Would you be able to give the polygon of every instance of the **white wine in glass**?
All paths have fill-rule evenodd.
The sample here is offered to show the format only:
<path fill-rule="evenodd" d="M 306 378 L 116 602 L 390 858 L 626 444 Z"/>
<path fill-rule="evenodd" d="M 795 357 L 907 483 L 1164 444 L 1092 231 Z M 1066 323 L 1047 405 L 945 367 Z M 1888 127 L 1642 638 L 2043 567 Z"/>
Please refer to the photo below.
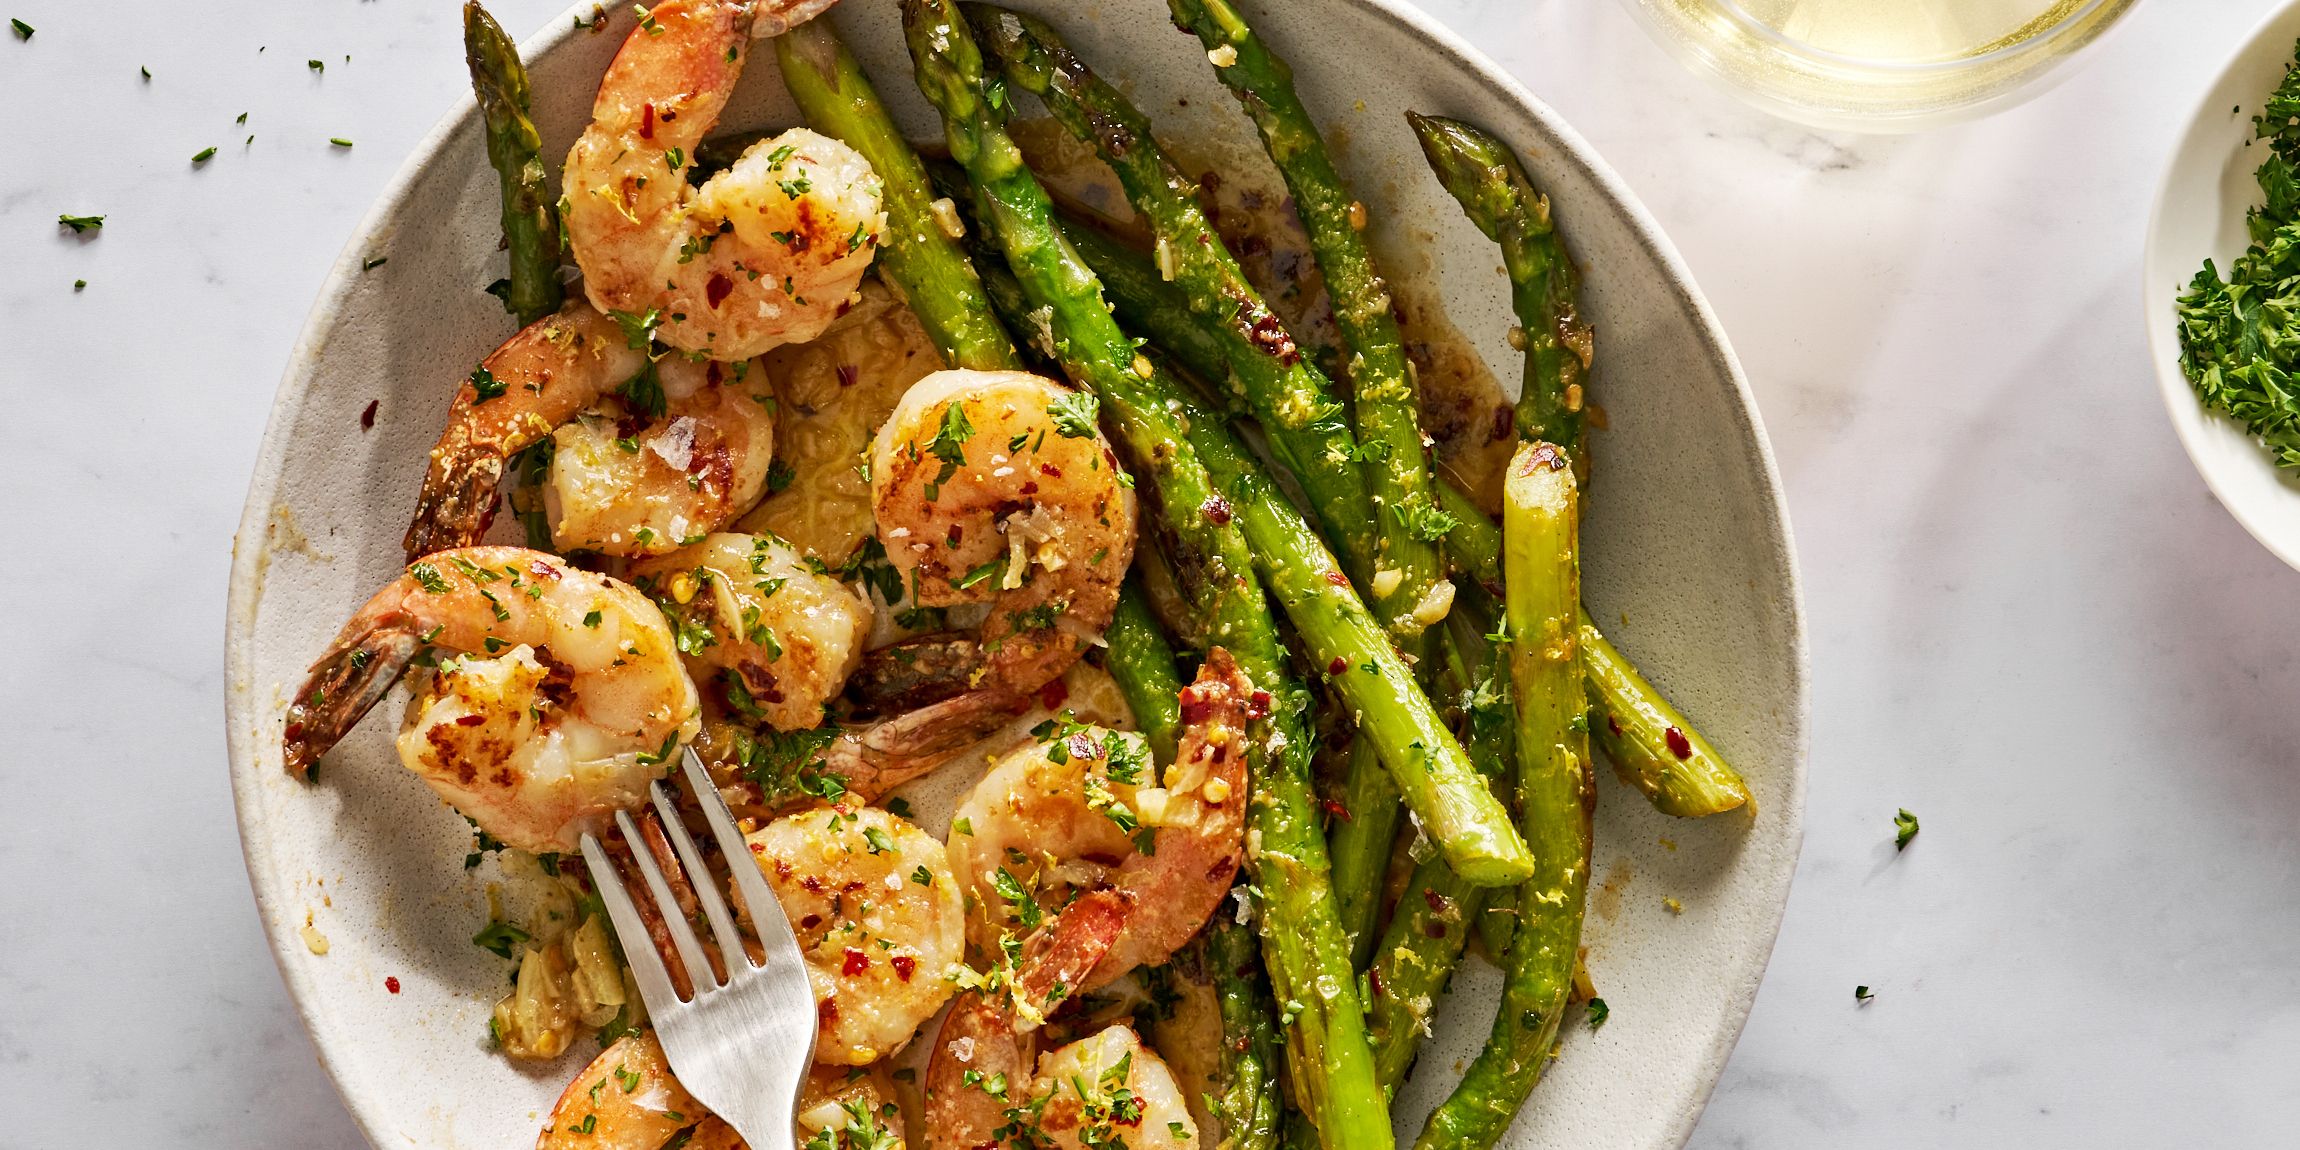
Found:
<path fill-rule="evenodd" d="M 1741 94 L 1771 111 L 1818 126 L 1859 130 L 1909 130 L 2002 108 L 2041 89 L 2035 82 L 2094 40 L 2138 0 L 1622 0 L 1658 40 L 1696 67 L 1724 78 Z"/>

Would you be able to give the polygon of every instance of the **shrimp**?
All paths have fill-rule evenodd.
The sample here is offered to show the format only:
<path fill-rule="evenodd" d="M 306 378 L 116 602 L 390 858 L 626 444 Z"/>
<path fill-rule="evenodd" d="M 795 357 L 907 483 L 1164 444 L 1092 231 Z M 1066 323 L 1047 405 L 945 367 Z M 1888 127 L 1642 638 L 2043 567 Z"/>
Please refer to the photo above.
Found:
<path fill-rule="evenodd" d="M 1136 497 L 1110 446 L 1096 430 L 1092 397 L 1026 372 L 945 370 L 924 377 L 907 392 L 876 436 L 871 455 L 873 503 L 881 544 L 918 605 L 934 607 L 988 602 L 991 611 L 979 630 L 981 667 L 974 675 L 977 686 L 1018 695 L 1033 692 L 1072 665 L 1108 624 L 1135 544 Z"/>
<path fill-rule="evenodd" d="M 754 144 L 730 167 L 693 188 L 686 169 L 728 101 L 759 23 L 757 6 L 747 0 L 666 0 L 652 8 L 618 51 L 596 94 L 592 122 L 567 156 L 563 179 L 566 229 L 590 301 L 602 311 L 655 315 L 662 323 L 659 338 L 680 349 L 730 361 L 814 338 L 852 304 L 885 225 L 880 180 L 863 157 L 845 144 L 800 127 Z"/>
<path fill-rule="evenodd" d="M 817 1062 L 863 1066 L 899 1050 L 954 993 L 952 974 L 961 967 L 965 940 L 963 894 L 951 871 L 943 845 L 918 827 L 882 809 L 847 802 L 789 814 L 746 836 L 752 851 L 798 937 L 818 1003 Z"/>
<path fill-rule="evenodd" d="M 430 462 L 404 546 L 410 562 L 430 553 L 478 544 L 495 516 L 501 481 L 511 456 L 551 436 L 552 480 L 544 494 L 557 545 L 628 556 L 665 551 L 734 519 L 761 496 L 772 457 L 772 407 L 765 368 L 755 362 L 694 364 L 675 356 L 652 364 L 646 336 L 578 301 L 524 329 L 492 353 L 458 389 Z"/>
<path fill-rule="evenodd" d="M 1079 1150 L 1123 1144 L 1130 1150 L 1196 1150 L 1197 1127 L 1176 1078 L 1157 1053 L 1144 1046 L 1130 1026 L 1115 1025 L 1040 1057 L 1031 1092 L 1038 1115 L 1038 1133 L 1060 1150 Z"/>
<path fill-rule="evenodd" d="M 675 1143 L 689 1150 L 743 1150 L 745 1143 L 726 1123 L 710 1113 L 676 1080 L 653 1030 L 624 1037 L 608 1047 L 576 1076 L 563 1092 L 537 1142 L 537 1150 L 656 1150 Z M 802 1084 L 794 1133 L 807 1150 L 903 1150 L 902 1123 L 893 1083 L 882 1067 L 863 1072 L 841 1067 L 817 1066 Z"/>
<path fill-rule="evenodd" d="M 1059 906 L 1077 892 L 1109 887 L 1127 896 L 1131 905 L 1123 926 L 1080 989 L 1093 991 L 1140 965 L 1162 962 L 1196 933 L 1225 897 L 1242 857 L 1246 796 L 1246 725 L 1264 704 L 1224 648 L 1215 648 L 1181 699 L 1184 727 L 1176 761 L 1154 780 L 1148 744 L 1139 735 L 1058 720 L 1042 727 L 1043 737 L 994 764 L 955 812 L 950 857 L 978 910 L 968 929 L 975 946 L 988 951 L 1004 935 L 1029 927 L 1044 906 Z"/>
<path fill-rule="evenodd" d="M 514 547 L 472 547 L 443 552 L 414 564 L 370 599 L 319 658 L 288 712 L 283 741 L 285 765 L 304 776 L 426 651 L 443 655 L 412 698 L 396 745 L 402 763 L 489 834 L 512 846 L 536 852 L 576 851 L 583 831 L 603 829 L 614 811 L 638 806 L 676 745 L 694 736 L 700 725 L 699 695 L 676 657 L 672 631 L 655 605 L 629 584 L 569 566 L 556 556 Z"/>
<path fill-rule="evenodd" d="M 677 633 L 698 680 L 726 671 L 728 696 L 747 717 L 760 717 L 782 732 L 814 728 L 822 722 L 826 707 L 860 663 L 873 616 L 872 604 L 829 575 L 810 569 L 790 544 L 774 537 L 716 533 L 674 553 L 632 564 L 629 579 L 655 596 Z"/>

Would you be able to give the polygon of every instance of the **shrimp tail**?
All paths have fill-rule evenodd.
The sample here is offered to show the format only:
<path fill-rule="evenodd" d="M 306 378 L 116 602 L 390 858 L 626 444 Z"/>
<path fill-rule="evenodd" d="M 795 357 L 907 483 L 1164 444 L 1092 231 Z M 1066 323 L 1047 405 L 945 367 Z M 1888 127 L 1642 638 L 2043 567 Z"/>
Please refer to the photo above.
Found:
<path fill-rule="evenodd" d="M 287 713 L 283 737 L 283 762 L 291 775 L 308 779 L 317 762 L 391 689 L 424 646 L 413 616 L 396 613 L 356 620 L 313 666 Z"/>
<path fill-rule="evenodd" d="M 847 687 L 848 694 L 866 714 L 897 715 L 916 711 L 969 691 L 986 667 L 981 643 L 973 635 L 946 632 L 919 636 L 867 652 Z"/>
<path fill-rule="evenodd" d="M 862 729 L 845 732 L 826 754 L 826 768 L 842 777 L 848 790 L 871 802 L 904 783 L 937 769 L 963 750 L 978 743 L 1028 709 L 1031 699 L 980 689 L 953 697 Z"/>
<path fill-rule="evenodd" d="M 475 545 L 483 538 L 497 511 L 499 487 L 506 467 L 503 456 L 462 443 L 443 443 L 432 453 L 432 462 L 419 495 L 417 511 L 402 544 L 409 562 L 440 551 Z"/>

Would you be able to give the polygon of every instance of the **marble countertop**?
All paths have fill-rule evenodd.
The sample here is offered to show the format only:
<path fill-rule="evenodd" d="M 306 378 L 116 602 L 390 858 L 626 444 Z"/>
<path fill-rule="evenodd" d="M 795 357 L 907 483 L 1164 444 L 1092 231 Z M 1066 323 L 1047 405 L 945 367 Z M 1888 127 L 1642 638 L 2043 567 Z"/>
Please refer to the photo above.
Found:
<path fill-rule="evenodd" d="M 2268 0 L 2144 3 L 2072 77 L 2034 102 L 1983 122 L 1901 139 L 1815 134 L 1749 110 L 1676 66 L 1614 4 L 1589 0 L 1430 0 L 1429 8 L 1525 79 L 1615 166 L 1674 239 L 1734 339 L 1773 436 L 1801 549 L 1812 646 L 1814 732 L 1804 859 L 1762 996 L 1692 1144 L 1697 1147 L 2272 1145 L 2291 1137 L 2283 1110 L 2300 1064 L 2299 904 L 2300 580 L 2218 509 L 2170 434 L 2144 357 L 2139 272 L 2143 225 L 2160 163 L 2192 101 Z M 463 90 L 456 8 L 445 0 L 218 0 L 194 10 L 142 1 L 8 0 L 36 36 L 0 44 L 0 384 L 16 413 L 0 479 L 21 544 L 0 553 L 10 654 L 0 667 L 0 766 L 12 805 L 0 853 L 0 1091 L 12 1111 L 0 1148 L 105 1143 L 195 1148 L 359 1145 L 284 994 L 252 911 L 223 772 L 221 630 L 231 535 L 277 378 L 330 261 L 393 170 Z M 561 0 L 496 0 L 508 27 L 538 28 Z M 1923 834 L 1896 856 L 1890 820 L 1899 806 L 1921 815 Z M 56 214 L 106 214 L 101 236 L 75 239 Z"/>

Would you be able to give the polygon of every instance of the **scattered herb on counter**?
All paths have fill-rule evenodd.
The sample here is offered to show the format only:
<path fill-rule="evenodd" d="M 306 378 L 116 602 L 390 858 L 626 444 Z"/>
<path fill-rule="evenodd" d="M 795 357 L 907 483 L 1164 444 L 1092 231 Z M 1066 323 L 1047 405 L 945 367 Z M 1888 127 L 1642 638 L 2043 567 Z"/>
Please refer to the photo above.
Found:
<path fill-rule="evenodd" d="M 1904 850 L 1911 840 L 1919 833 L 1920 828 L 1919 819 L 1906 809 L 1902 808 L 1897 811 L 1893 821 L 1896 831 L 1895 841 L 1896 851 Z"/>
<path fill-rule="evenodd" d="M 307 67 L 315 72 L 324 73 L 325 66 L 323 61 L 315 58 L 307 60 Z"/>
<path fill-rule="evenodd" d="M 58 221 L 60 225 L 69 228 L 76 234 L 84 234 L 91 231 L 100 231 L 104 226 L 106 217 L 102 215 L 81 215 L 59 214 Z"/>
<path fill-rule="evenodd" d="M 139 71 L 143 80 L 148 81 L 152 80 L 152 74 L 147 67 L 140 67 Z"/>
<path fill-rule="evenodd" d="M 1857 1004 L 1865 1005 L 1875 997 L 1868 985 L 1858 985 L 1854 990 L 1854 994 Z"/>
<path fill-rule="evenodd" d="M 84 279 L 76 279 L 73 286 L 75 292 L 81 291 L 85 289 L 88 282 Z"/>
<path fill-rule="evenodd" d="M 1603 998 L 1591 998 L 1587 1003 L 1587 1023 L 1591 1032 L 1600 1029 L 1609 1018 L 1610 1010 Z"/>
<path fill-rule="evenodd" d="M 11 18 L 10 24 L 15 34 L 20 41 L 27 41 L 34 35 L 35 29 L 20 19 Z"/>
<path fill-rule="evenodd" d="M 346 138 L 340 137 L 331 137 L 329 142 L 334 146 L 348 149 L 354 146 L 352 141 Z"/>
<path fill-rule="evenodd" d="M 218 150 L 215 146 L 210 146 L 200 151 L 193 156 L 191 162 L 195 165 L 203 164 L 215 156 Z"/>

